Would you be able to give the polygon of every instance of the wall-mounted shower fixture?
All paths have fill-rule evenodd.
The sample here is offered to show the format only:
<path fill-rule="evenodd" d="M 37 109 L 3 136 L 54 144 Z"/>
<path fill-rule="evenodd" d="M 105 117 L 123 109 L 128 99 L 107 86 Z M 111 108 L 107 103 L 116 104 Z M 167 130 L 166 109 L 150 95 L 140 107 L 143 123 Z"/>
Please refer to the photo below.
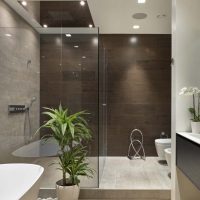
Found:
<path fill-rule="evenodd" d="M 25 105 L 8 105 L 8 111 L 10 114 L 15 113 L 23 113 L 27 110 L 26 109 Z"/>
<path fill-rule="evenodd" d="M 27 60 L 27 67 L 28 69 L 31 64 L 31 60 Z"/>
<path fill-rule="evenodd" d="M 29 109 L 32 105 L 33 103 L 34 102 L 38 99 L 35 97 L 36 96 L 32 97 L 27 107 L 25 107 Z"/>
<path fill-rule="evenodd" d="M 32 129 L 30 117 L 30 109 L 32 106 L 33 102 L 34 102 L 38 99 L 35 96 L 31 98 L 28 104 L 25 108 L 26 113 L 25 111 L 24 126 L 24 130 L 25 142 L 26 144 L 30 142 L 33 138 L 32 133 Z M 26 134 L 26 130 L 28 130 L 27 136 Z"/>
<path fill-rule="evenodd" d="M 140 158 L 141 159 L 146 160 L 145 151 L 144 152 L 143 141 L 143 135 L 142 131 L 138 129 L 134 129 L 134 131 L 133 129 L 130 135 L 130 144 L 128 150 L 128 158 L 131 160 Z M 133 154 L 131 157 L 130 153 L 131 155 L 131 148 L 133 152 Z"/>
<path fill-rule="evenodd" d="M 27 111 L 32 106 L 33 102 L 35 102 L 37 98 L 36 97 L 32 97 L 28 105 L 27 106 L 23 105 L 8 105 L 8 111 L 10 114 L 15 113 L 23 113 Z"/>

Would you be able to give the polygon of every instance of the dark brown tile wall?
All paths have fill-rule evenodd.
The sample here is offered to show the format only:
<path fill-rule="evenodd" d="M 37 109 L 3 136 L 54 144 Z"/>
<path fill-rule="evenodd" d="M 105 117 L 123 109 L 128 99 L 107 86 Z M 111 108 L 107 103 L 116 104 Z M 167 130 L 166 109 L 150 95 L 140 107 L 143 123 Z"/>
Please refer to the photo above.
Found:
<path fill-rule="evenodd" d="M 171 70 L 170 66 L 171 54 L 171 35 L 101 35 L 101 39 L 106 50 L 107 60 L 108 64 L 107 69 L 107 119 L 108 129 L 107 142 L 108 156 L 126 156 L 129 143 L 129 135 L 132 129 L 137 128 L 141 129 L 144 134 L 144 145 L 147 156 L 156 156 L 154 139 L 159 137 L 161 132 L 163 131 L 170 135 L 171 121 Z M 60 35 L 41 35 L 41 107 L 46 106 L 56 107 L 61 102 L 65 106 L 70 108 L 74 112 L 85 109 L 92 113 L 89 120 L 94 133 L 94 139 L 90 148 L 91 155 L 98 155 L 98 59 L 97 48 L 92 42 L 96 35 L 76 35 L 71 38 L 64 37 L 63 42 L 62 63 L 61 60 L 61 39 Z M 131 43 L 130 40 L 133 36 L 137 38 L 137 43 Z M 72 47 L 79 42 L 80 47 L 78 50 Z M 81 59 L 84 54 L 88 59 Z M 102 123 L 99 128 L 103 131 Z M 99 98 L 100 104 L 103 98 Z M 104 73 L 99 69 L 101 75 Z M 41 122 L 45 119 L 41 117 Z M 100 68 L 102 66 L 101 60 Z"/>
<path fill-rule="evenodd" d="M 171 70 L 170 66 L 171 54 L 171 35 L 102 35 L 103 43 L 107 51 L 108 71 L 108 89 L 107 93 L 108 105 L 108 135 L 107 139 L 108 145 L 108 156 L 126 156 L 129 143 L 129 136 L 133 128 L 141 129 L 144 135 L 144 146 L 147 156 L 155 156 L 156 154 L 154 140 L 159 137 L 161 132 L 163 131 L 170 135 L 171 124 Z M 132 37 L 136 37 L 137 43 L 130 43 Z"/>
<path fill-rule="evenodd" d="M 40 78 L 41 86 L 40 94 L 41 102 L 41 111 L 43 111 L 42 107 L 48 106 L 51 107 L 57 107 L 61 102 L 64 107 L 69 108 L 72 113 L 77 112 L 82 110 L 86 110 L 92 114 L 88 118 L 90 126 L 93 131 L 93 140 L 89 146 L 90 154 L 88 155 L 97 156 L 98 154 L 98 46 L 93 43 L 97 36 L 95 35 L 77 35 L 73 34 L 71 38 L 67 38 L 64 34 L 61 39 L 61 35 L 41 35 L 41 74 Z M 41 123 L 46 119 L 41 114 Z M 74 45 L 79 45 L 79 48 L 74 48 Z M 83 59 L 82 56 L 86 56 L 86 59 Z M 43 135 L 48 133 L 42 132 Z"/>

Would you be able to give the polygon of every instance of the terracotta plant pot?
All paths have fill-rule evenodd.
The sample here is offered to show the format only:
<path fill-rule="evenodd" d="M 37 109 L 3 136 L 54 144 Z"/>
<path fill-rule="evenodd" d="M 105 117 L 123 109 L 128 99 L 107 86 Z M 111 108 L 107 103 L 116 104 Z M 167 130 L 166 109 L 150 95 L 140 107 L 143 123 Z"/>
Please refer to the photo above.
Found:
<path fill-rule="evenodd" d="M 58 181 L 56 184 L 56 191 L 58 200 L 78 200 L 79 196 L 80 190 L 79 186 L 75 185 L 63 186 L 61 184 L 60 185 L 61 181 Z"/>
<path fill-rule="evenodd" d="M 200 133 L 200 122 L 193 122 L 192 120 L 191 125 L 192 129 L 192 133 Z"/>

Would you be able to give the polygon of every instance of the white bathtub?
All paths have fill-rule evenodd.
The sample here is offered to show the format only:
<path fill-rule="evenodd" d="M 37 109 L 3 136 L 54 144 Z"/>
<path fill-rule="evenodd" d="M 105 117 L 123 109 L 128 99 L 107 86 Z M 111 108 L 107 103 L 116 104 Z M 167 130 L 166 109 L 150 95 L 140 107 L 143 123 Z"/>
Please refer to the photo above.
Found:
<path fill-rule="evenodd" d="M 5 200 L 36 200 L 38 195 L 40 184 L 41 177 L 44 171 L 44 168 L 38 165 L 28 164 L 0 164 L 0 179 L 1 177 L 0 186 L 0 199 Z"/>
<path fill-rule="evenodd" d="M 57 156 L 58 150 L 59 152 L 59 147 L 57 143 L 54 139 L 50 139 L 48 142 L 42 141 L 44 140 L 39 140 L 35 141 L 23 146 L 12 153 L 13 156 L 20 157 L 46 157 Z"/>
<path fill-rule="evenodd" d="M 50 138 L 48 141 L 40 140 L 35 141 L 25 145 L 21 147 L 13 152 L 12 153 L 13 156 L 18 157 L 36 158 L 43 157 L 53 157 L 58 156 L 58 153 L 59 149 L 60 149 L 58 144 L 54 138 Z M 77 142 L 72 143 L 75 145 L 77 145 Z M 67 151 L 67 146 L 66 149 Z"/>

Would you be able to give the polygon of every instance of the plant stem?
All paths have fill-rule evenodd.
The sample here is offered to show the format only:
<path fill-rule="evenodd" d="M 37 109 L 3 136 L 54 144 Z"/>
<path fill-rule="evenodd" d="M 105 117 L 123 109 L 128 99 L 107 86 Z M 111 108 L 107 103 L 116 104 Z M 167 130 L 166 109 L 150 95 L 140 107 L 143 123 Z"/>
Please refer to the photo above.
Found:
<path fill-rule="evenodd" d="M 64 170 L 63 173 L 63 186 L 66 186 L 66 174 Z"/>
<path fill-rule="evenodd" d="M 63 174 L 63 186 L 66 186 L 66 172 L 63 168 L 62 170 Z M 64 146 L 61 147 L 62 155 L 63 156 L 65 152 L 64 151 Z"/>
<path fill-rule="evenodd" d="M 199 121 L 199 117 L 200 105 L 199 107 L 200 101 L 200 94 L 198 94 L 198 119 Z"/>
<path fill-rule="evenodd" d="M 194 115 L 194 122 L 195 120 L 196 113 L 195 106 L 195 97 L 193 93 L 193 103 Z"/>

